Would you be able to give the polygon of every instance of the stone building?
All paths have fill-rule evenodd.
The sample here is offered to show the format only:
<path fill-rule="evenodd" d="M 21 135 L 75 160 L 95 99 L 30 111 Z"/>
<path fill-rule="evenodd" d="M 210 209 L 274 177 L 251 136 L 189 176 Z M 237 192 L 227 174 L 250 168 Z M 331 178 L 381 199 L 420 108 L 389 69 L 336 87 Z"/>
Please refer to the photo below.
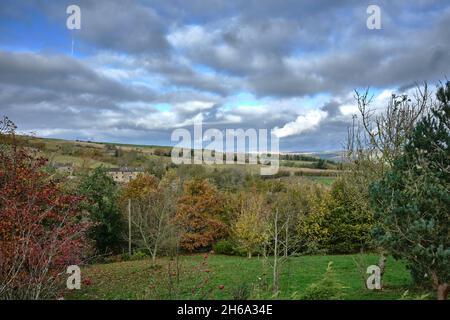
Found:
<path fill-rule="evenodd" d="M 111 168 L 107 170 L 107 173 L 112 177 L 115 182 L 120 183 L 126 183 L 136 178 L 139 174 L 144 173 L 144 170 L 141 168 L 121 167 L 123 168 Z"/>
<path fill-rule="evenodd" d="M 73 163 L 52 163 L 51 166 L 58 172 L 66 174 L 70 176 L 74 175 L 73 174 L 74 167 Z"/>

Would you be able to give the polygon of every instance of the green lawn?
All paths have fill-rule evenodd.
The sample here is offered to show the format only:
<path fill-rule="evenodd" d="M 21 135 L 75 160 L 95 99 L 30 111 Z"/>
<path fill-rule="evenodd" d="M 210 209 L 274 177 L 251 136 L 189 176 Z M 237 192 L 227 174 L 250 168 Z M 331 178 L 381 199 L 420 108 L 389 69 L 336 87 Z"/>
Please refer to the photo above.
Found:
<path fill-rule="evenodd" d="M 269 290 L 265 290 L 265 278 L 269 284 L 271 280 L 271 271 L 263 265 L 263 258 L 254 258 L 234 257 L 218 255 L 193 255 L 180 257 L 179 282 L 176 281 L 175 262 L 165 258 L 158 260 L 156 266 L 149 260 L 130 261 L 95 265 L 82 269 L 83 284 L 81 290 L 67 293 L 65 299 L 233 299 L 238 289 L 246 285 L 251 293 L 250 298 L 273 298 Z M 283 270 L 281 276 L 281 291 L 277 299 L 291 299 L 296 292 L 301 293 L 309 285 L 320 280 L 325 272 L 328 262 L 332 261 L 337 278 L 346 287 L 344 299 L 399 299 L 407 289 L 410 293 L 409 298 L 424 293 L 412 289 L 410 275 L 401 262 L 388 259 L 387 267 L 384 279 L 385 289 L 380 292 L 369 291 L 364 287 L 363 276 L 355 263 L 354 259 L 364 260 L 364 265 L 375 264 L 378 258 L 374 255 L 337 255 L 335 256 L 310 256 L 292 257 Z"/>

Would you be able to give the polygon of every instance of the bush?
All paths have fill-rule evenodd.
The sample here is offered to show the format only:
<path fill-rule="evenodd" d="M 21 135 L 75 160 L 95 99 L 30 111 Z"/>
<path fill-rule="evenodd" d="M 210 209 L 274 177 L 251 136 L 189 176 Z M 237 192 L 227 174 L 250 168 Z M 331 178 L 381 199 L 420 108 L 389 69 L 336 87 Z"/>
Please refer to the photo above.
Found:
<path fill-rule="evenodd" d="M 217 242 L 217 243 L 213 245 L 213 249 L 216 254 L 231 255 L 233 255 L 234 247 L 233 243 L 229 240 L 226 240 L 224 239 Z"/>
<path fill-rule="evenodd" d="M 250 297 L 251 292 L 250 289 L 249 285 L 248 285 L 245 283 L 242 282 L 236 286 L 232 289 L 231 296 L 232 294 L 232 300 L 248 300 Z"/>
<path fill-rule="evenodd" d="M 221 190 L 235 191 L 243 187 L 247 179 L 248 175 L 244 169 L 238 168 L 227 168 L 219 169 L 215 168 L 209 175 L 209 179 Z"/>
<path fill-rule="evenodd" d="M 2 144 L 4 137 L 14 142 L 14 132 L 15 126 L 8 120 L 0 121 L 0 300 L 7 299 L 19 300 L 24 299 L 54 299 L 58 293 L 57 284 L 63 279 L 67 266 L 81 263 L 89 252 L 89 245 L 86 234 L 91 225 L 85 221 L 83 213 L 80 209 L 81 198 L 68 193 L 51 179 L 43 170 L 47 160 L 41 158 L 37 159 L 27 153 L 26 149 L 16 145 L 12 147 Z M 2 129 L 6 127 L 8 131 L 3 136 Z"/>
<path fill-rule="evenodd" d="M 329 262 L 326 272 L 322 280 L 309 286 L 303 295 L 301 295 L 300 299 L 305 300 L 341 300 L 343 296 L 343 290 L 345 287 L 337 280 L 334 272 L 332 268 L 332 262 Z"/>
<path fill-rule="evenodd" d="M 335 171 L 330 170 L 326 171 L 320 171 L 314 170 L 316 171 L 308 170 L 304 170 L 300 169 L 300 170 L 294 172 L 294 175 L 297 176 L 310 176 L 314 177 L 318 176 L 323 177 L 332 177 L 337 176 L 337 172 Z"/>
<path fill-rule="evenodd" d="M 213 247 L 213 251 L 217 254 L 229 255 L 240 256 L 246 256 L 246 252 L 235 243 L 232 241 L 227 239 L 223 239 L 214 244 Z"/>
<path fill-rule="evenodd" d="M 148 256 L 145 252 L 141 251 L 137 251 L 135 252 L 131 255 L 130 260 L 134 261 L 137 260 L 143 260 L 148 258 Z"/>
<path fill-rule="evenodd" d="M 100 263 L 98 264 L 105 263 L 115 263 L 119 262 L 128 261 L 130 260 L 130 255 L 127 253 L 122 253 L 124 254 L 110 255 L 102 258 L 102 257 L 93 260 L 93 263 Z"/>
<path fill-rule="evenodd" d="M 269 179 L 276 179 L 286 177 L 290 177 L 291 175 L 291 171 L 287 170 L 280 169 L 276 174 L 272 175 L 261 176 L 263 177 L 261 178 L 266 180 Z"/>

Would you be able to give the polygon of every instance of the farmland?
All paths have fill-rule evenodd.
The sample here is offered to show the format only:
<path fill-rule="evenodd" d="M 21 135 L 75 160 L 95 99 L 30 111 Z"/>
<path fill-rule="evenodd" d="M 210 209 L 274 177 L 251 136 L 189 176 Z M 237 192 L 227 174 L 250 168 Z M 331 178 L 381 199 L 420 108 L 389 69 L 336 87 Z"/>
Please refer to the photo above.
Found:
<path fill-rule="evenodd" d="M 72 165 L 76 168 L 80 168 L 93 169 L 99 167 L 109 168 L 116 167 L 141 167 L 146 168 L 156 162 L 165 166 L 170 165 L 171 147 L 107 143 L 84 141 L 74 141 L 55 139 L 47 139 L 28 136 L 21 136 L 17 139 L 24 145 L 37 152 L 37 154 L 45 157 L 49 160 L 49 164 L 67 164 Z M 330 184 L 333 179 L 340 174 L 337 163 L 333 161 L 325 160 L 324 168 L 317 168 L 319 159 L 311 155 L 300 156 L 304 160 L 281 160 L 279 173 L 275 177 L 298 176 L 304 176 L 322 181 L 326 184 Z M 227 168 L 231 167 L 249 174 L 259 174 L 260 165 L 246 164 L 226 165 Z M 206 170 L 220 170 L 226 167 L 222 165 L 206 166 Z"/>

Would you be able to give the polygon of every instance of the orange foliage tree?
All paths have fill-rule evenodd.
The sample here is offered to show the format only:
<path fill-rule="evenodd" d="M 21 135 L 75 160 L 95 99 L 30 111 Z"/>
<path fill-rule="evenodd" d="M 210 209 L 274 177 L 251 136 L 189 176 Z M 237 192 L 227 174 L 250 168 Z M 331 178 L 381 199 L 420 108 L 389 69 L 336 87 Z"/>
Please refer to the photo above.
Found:
<path fill-rule="evenodd" d="M 144 199 L 147 195 L 153 193 L 158 189 L 159 181 L 155 176 L 146 174 L 139 174 L 137 178 L 130 181 L 123 189 L 121 194 L 120 201 L 122 205 L 126 205 L 128 200 L 132 200 L 136 201 Z"/>
<path fill-rule="evenodd" d="M 197 179 L 184 182 L 183 193 L 178 202 L 177 211 L 173 221 L 180 228 L 181 232 L 180 243 L 181 247 L 189 251 L 209 247 L 219 239 L 225 236 L 227 232 L 227 227 L 223 220 L 224 209 L 223 198 L 217 189 L 206 180 Z"/>

